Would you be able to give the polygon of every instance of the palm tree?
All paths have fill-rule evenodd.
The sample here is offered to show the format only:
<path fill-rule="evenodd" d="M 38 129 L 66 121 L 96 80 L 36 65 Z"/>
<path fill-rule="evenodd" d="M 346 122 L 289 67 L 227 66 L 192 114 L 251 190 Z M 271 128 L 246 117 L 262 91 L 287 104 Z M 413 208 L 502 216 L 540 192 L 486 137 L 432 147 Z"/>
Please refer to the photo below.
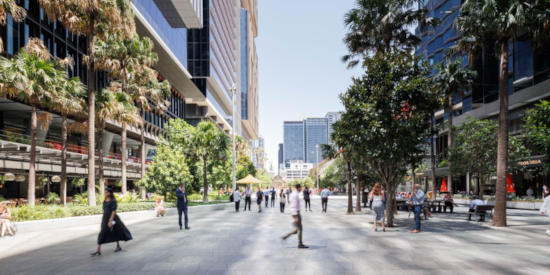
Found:
<path fill-rule="evenodd" d="M 204 194 L 203 201 L 208 202 L 208 183 L 207 178 L 208 168 L 207 164 L 209 160 L 216 158 L 221 159 L 226 157 L 226 153 L 229 143 L 228 137 L 210 121 L 201 121 L 193 130 L 191 142 L 196 155 L 202 162 L 203 166 L 203 182 Z"/>
<path fill-rule="evenodd" d="M 23 21 L 26 17 L 27 13 L 25 9 L 24 8 L 17 5 L 15 0 L 0 0 L 0 25 L 5 26 L 9 14 L 11 15 L 14 21 L 19 22 Z M 4 52 L 3 51 L 3 41 L 1 37 L 0 38 L 0 53 Z"/>
<path fill-rule="evenodd" d="M 96 114 L 95 104 L 96 100 L 95 73 L 99 68 L 95 65 L 102 62 L 95 55 L 95 42 L 97 37 L 104 39 L 114 34 L 124 37 L 131 37 L 135 32 L 134 18 L 129 0 L 39 0 L 40 5 L 43 7 L 46 14 L 52 20 L 58 20 L 70 31 L 76 34 L 83 34 L 87 36 L 88 42 L 88 54 L 84 60 L 88 67 L 87 77 L 88 101 L 88 127 L 88 140 L 88 204 L 92 206 L 96 205 L 95 194 L 95 129 L 94 129 Z"/>
<path fill-rule="evenodd" d="M 448 127 L 449 131 L 448 136 L 448 148 L 452 148 L 453 128 L 453 99 L 457 92 L 461 90 L 466 90 L 470 88 L 477 73 L 464 67 L 460 59 L 455 59 L 454 61 L 446 60 L 446 62 L 437 64 L 436 68 L 437 72 L 434 76 L 434 81 L 437 87 L 446 98 L 447 103 L 446 107 L 446 111 L 449 115 L 448 122 Z M 452 192 L 452 177 L 449 175 L 447 183 L 450 192 Z"/>
<path fill-rule="evenodd" d="M 509 122 L 508 103 L 509 57 L 509 41 L 514 40 L 520 33 L 529 35 L 538 40 L 548 35 L 550 28 L 550 2 L 534 0 L 505 0 L 501 1 L 487 0 L 465 0 L 455 23 L 456 28 L 462 35 L 458 45 L 473 56 L 480 49 L 494 41 L 496 53 L 500 56 L 499 91 L 499 98 L 500 102 L 497 159 L 497 179 L 495 199 L 495 211 L 493 221 L 493 226 L 506 226 L 506 183 L 508 155 L 508 127 Z"/>
<path fill-rule="evenodd" d="M 8 59 L 0 56 L 0 95 L 5 97 L 16 98 L 31 105 L 31 116 L 30 131 L 31 141 L 29 167 L 28 192 L 28 201 L 29 205 L 34 206 L 35 202 L 35 194 L 36 172 L 35 168 L 37 139 L 36 135 L 38 123 L 37 114 L 37 110 L 46 100 L 55 96 L 56 87 L 60 82 L 58 79 L 61 74 L 57 71 L 55 62 L 51 60 L 51 56 L 41 40 L 36 38 L 31 38 L 27 46 L 20 51 L 14 58 Z"/>
<path fill-rule="evenodd" d="M 342 58 L 344 62 L 348 63 L 348 67 L 354 67 L 361 61 L 356 58 L 363 58 L 372 53 L 384 53 L 392 46 L 411 48 L 418 44 L 422 40 L 408 29 L 414 25 L 427 26 L 436 24 L 438 20 L 428 17 L 428 11 L 424 8 L 414 8 L 423 6 L 419 0 L 395 0 L 389 1 L 367 0 L 357 0 L 355 7 L 345 14 L 344 20 L 345 24 L 348 28 L 348 32 L 345 36 L 344 41 L 350 53 Z"/>
<path fill-rule="evenodd" d="M 68 78 L 66 71 L 62 68 L 63 75 L 62 82 L 58 87 L 57 95 L 47 100 L 51 100 L 48 104 L 53 110 L 59 113 L 62 119 L 61 130 L 62 149 L 61 150 L 61 180 L 60 187 L 61 199 L 64 206 L 66 206 L 67 184 L 67 139 L 69 130 L 68 123 L 68 116 L 71 115 L 85 113 L 85 103 L 84 98 L 86 89 L 78 77 Z"/>

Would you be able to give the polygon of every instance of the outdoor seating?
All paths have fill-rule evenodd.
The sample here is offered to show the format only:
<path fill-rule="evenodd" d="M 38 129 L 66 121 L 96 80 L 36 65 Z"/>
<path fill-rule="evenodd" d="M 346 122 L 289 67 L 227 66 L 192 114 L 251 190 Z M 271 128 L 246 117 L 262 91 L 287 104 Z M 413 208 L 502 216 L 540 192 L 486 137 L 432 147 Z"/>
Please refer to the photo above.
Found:
<path fill-rule="evenodd" d="M 485 217 L 489 214 L 492 218 L 492 211 L 494 207 L 490 205 L 477 205 L 473 212 L 470 212 L 468 218 L 469 222 L 471 219 L 472 214 L 476 216 L 478 221 L 485 221 Z"/>

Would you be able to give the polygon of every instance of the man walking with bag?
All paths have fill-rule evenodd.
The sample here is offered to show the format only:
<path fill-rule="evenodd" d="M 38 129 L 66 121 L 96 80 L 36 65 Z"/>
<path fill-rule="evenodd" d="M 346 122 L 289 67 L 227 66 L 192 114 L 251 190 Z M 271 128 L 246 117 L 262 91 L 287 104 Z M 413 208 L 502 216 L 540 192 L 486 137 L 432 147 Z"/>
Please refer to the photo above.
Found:
<path fill-rule="evenodd" d="M 303 230 L 302 225 L 302 221 L 300 213 L 300 202 L 299 195 L 302 190 L 300 184 L 296 184 L 296 189 L 290 196 L 290 208 L 291 212 L 294 222 L 295 229 L 286 235 L 281 238 L 285 240 L 289 237 L 294 234 L 298 234 L 298 249 L 305 249 L 310 248 L 303 244 L 302 237 L 302 232 Z"/>
<path fill-rule="evenodd" d="M 420 189 L 420 185 L 419 184 L 415 184 L 413 188 L 413 192 L 410 199 L 413 205 L 414 213 L 415 225 L 415 229 L 410 232 L 413 233 L 420 233 L 421 231 L 421 225 L 420 216 L 422 209 L 423 211 L 423 206 L 425 198 L 426 197 L 424 192 Z"/>
<path fill-rule="evenodd" d="M 180 183 L 180 187 L 176 190 L 177 202 L 178 215 L 179 219 L 179 226 L 181 231 L 182 229 L 182 212 L 184 215 L 184 219 L 185 229 L 187 230 L 191 228 L 188 225 L 188 203 L 187 196 L 185 190 L 185 185 L 184 183 Z"/>
<path fill-rule="evenodd" d="M 238 212 L 239 212 L 240 206 L 241 195 L 239 189 L 240 188 L 236 188 L 234 192 L 233 197 L 235 204 L 235 211 Z"/>

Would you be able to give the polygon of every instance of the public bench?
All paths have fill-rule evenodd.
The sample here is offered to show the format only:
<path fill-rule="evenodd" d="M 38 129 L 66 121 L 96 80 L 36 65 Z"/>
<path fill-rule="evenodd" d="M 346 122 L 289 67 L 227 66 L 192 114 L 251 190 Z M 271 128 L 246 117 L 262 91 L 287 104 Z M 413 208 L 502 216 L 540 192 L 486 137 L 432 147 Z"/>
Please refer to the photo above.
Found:
<path fill-rule="evenodd" d="M 472 213 L 473 214 L 477 217 L 478 217 L 478 221 L 485 221 L 485 217 L 489 214 L 492 218 L 492 211 L 494 207 L 490 205 L 477 205 L 473 212 L 470 212 L 468 218 L 468 220 L 471 220 Z"/>

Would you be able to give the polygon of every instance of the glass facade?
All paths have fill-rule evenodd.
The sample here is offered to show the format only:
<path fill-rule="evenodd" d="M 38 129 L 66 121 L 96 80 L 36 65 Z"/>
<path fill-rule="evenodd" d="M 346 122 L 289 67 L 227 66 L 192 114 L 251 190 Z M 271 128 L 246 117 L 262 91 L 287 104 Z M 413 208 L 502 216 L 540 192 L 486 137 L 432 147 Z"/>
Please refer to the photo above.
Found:
<path fill-rule="evenodd" d="M 246 9 L 241 9 L 240 14 L 240 29 L 241 37 L 240 41 L 241 65 L 241 119 L 247 120 L 248 118 L 248 63 L 248 21 L 247 19 L 248 13 Z"/>
<path fill-rule="evenodd" d="M 317 164 L 317 162 L 322 160 L 322 153 L 320 146 L 317 150 L 317 146 L 319 146 L 322 144 L 328 144 L 328 118 L 308 118 L 305 120 L 306 144 L 306 157 L 305 162 L 310 163 Z"/>
<path fill-rule="evenodd" d="M 304 148 L 305 140 L 304 121 L 284 121 L 284 162 L 286 167 L 290 166 L 290 161 L 295 160 L 305 160 L 305 155 Z"/>
<path fill-rule="evenodd" d="M 150 0 L 132 0 L 133 3 L 139 12 L 147 21 L 168 47 L 182 65 L 182 66 L 187 67 L 187 29 L 183 28 L 172 28 L 167 21 L 155 3 Z"/>

